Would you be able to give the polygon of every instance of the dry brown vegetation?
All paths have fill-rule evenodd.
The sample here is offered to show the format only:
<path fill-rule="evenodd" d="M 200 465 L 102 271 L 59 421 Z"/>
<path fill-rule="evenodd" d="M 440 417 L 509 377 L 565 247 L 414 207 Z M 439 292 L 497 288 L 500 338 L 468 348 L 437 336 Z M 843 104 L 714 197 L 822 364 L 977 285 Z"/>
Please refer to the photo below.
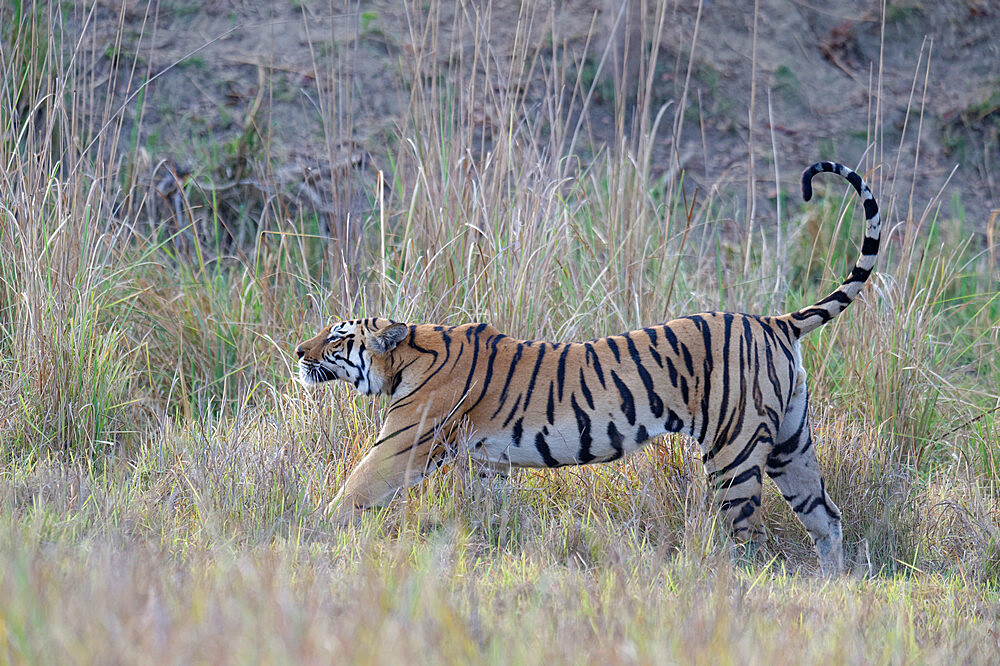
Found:
<path fill-rule="evenodd" d="M 733 215 L 730 179 L 707 189 L 690 187 L 679 151 L 660 153 L 661 137 L 707 131 L 688 77 L 669 105 L 656 100 L 660 23 L 676 7 L 652 3 L 640 35 L 636 76 L 604 77 L 616 60 L 595 26 L 590 46 L 561 43 L 556 13 L 525 7 L 495 28 L 512 37 L 509 52 L 493 49 L 489 11 L 464 5 L 443 22 L 446 5 L 403 3 L 411 40 L 397 59 L 402 115 L 373 156 L 342 143 L 355 90 L 337 77 L 337 54 L 314 48 L 310 99 L 324 116 L 326 156 L 308 172 L 273 154 L 262 117 L 277 91 L 267 69 L 239 115 L 240 132 L 211 168 L 184 174 L 174 162 L 152 160 L 141 107 L 151 72 L 112 42 L 93 39 L 91 6 L 15 3 L 1 11 L 0 160 L 0 661 L 16 663 L 107 662 L 377 662 L 623 663 L 996 662 L 1000 657 L 1000 470 L 1000 383 L 997 215 L 966 220 L 960 206 L 938 207 L 948 189 L 883 199 L 889 228 L 879 272 L 856 305 L 805 342 L 821 461 L 843 516 L 851 574 L 831 581 L 817 577 L 808 539 L 772 485 L 764 498 L 768 540 L 752 553 L 731 543 L 710 505 L 697 453 L 689 442 L 669 438 L 626 461 L 604 466 L 483 478 L 463 460 L 353 528 L 333 528 L 318 511 L 373 440 L 381 407 L 342 388 L 310 392 L 291 381 L 293 346 L 328 317 L 371 315 L 450 324 L 483 319 L 514 335 L 560 339 L 588 338 L 707 308 L 770 312 L 798 306 L 828 291 L 855 259 L 861 215 L 843 185 L 829 183 L 808 209 L 792 202 L 798 165 L 748 160 L 748 208 Z M 877 190 L 911 191 L 874 111 L 858 165 Z M 920 69 L 908 123 L 895 138 L 903 155 L 917 154 L 923 120 Z M 118 32 L 155 30 L 155 13 L 128 5 Z M 596 145 L 589 125 L 606 112 L 611 139 Z M 374 18 L 353 10 L 355 40 L 371 33 Z M 126 92 L 124 107 L 106 93 L 109 80 Z M 995 153 L 984 158 L 983 178 L 995 178 Z M 875 68 L 868 92 L 876 100 L 881 78 Z M 680 51 L 699 45 L 693 29 Z"/>

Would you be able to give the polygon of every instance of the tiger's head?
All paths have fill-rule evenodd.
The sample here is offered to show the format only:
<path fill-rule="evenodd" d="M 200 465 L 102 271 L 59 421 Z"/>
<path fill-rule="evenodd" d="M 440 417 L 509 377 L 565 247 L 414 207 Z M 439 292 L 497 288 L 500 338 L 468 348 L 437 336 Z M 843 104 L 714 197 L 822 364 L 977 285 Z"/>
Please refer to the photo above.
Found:
<path fill-rule="evenodd" d="M 376 394 L 391 391 L 391 353 L 410 332 L 407 325 L 380 318 L 371 318 L 334 323 L 322 329 L 315 337 L 298 345 L 295 350 L 298 361 L 298 380 L 305 385 L 314 385 L 338 379 L 351 383 L 361 394 Z"/>

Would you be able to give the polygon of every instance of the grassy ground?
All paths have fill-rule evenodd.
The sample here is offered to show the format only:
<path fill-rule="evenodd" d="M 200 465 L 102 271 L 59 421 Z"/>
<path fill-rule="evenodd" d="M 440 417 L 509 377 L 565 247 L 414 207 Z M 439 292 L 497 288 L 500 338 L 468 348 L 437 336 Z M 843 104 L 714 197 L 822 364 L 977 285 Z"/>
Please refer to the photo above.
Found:
<path fill-rule="evenodd" d="M 682 168 L 651 176 L 650 124 L 692 132 L 691 102 L 660 112 L 642 92 L 616 109 L 618 139 L 583 162 L 578 117 L 601 78 L 588 78 L 556 48 L 499 59 L 477 46 L 445 72 L 419 54 L 443 47 L 429 29 L 416 56 L 400 60 L 410 113 L 388 140 L 383 184 L 367 182 L 366 214 L 348 218 L 294 204 L 281 179 L 252 113 L 227 160 L 253 188 L 226 189 L 188 178 L 154 188 L 139 183 L 140 152 L 121 113 L 96 94 L 106 45 L 67 41 L 47 8 L 16 4 L 3 22 L 0 146 L 0 662 L 100 662 L 592 662 L 609 663 L 996 662 L 1000 656 L 1000 415 L 1000 309 L 996 221 L 938 215 L 938 193 L 915 192 L 911 201 L 882 201 L 888 222 L 880 271 L 857 304 L 805 342 L 820 457 L 832 495 L 843 509 L 850 576 L 819 579 L 807 537 L 771 484 L 765 494 L 767 541 L 752 553 L 732 544 L 715 520 L 695 448 L 670 438 L 619 464 L 483 479 L 462 460 L 384 510 L 347 529 L 333 528 L 318 511 L 373 440 L 380 406 L 340 388 L 309 392 L 292 381 L 292 348 L 327 319 L 370 315 L 452 324 L 483 319 L 514 335 L 560 339 L 588 338 L 703 309 L 784 312 L 828 292 L 855 259 L 861 214 L 842 183 L 828 182 L 808 209 L 795 202 L 797 165 L 776 183 L 773 165 L 750 164 L 752 183 L 773 188 L 777 197 L 750 196 L 754 207 L 784 206 L 765 228 L 731 209 L 720 189 L 696 194 L 685 187 Z M 876 192 L 906 170 L 857 156 Z M 141 94 L 143 75 L 115 57 L 115 75 Z M 550 105 L 528 105 L 525 91 L 541 86 Z M 918 124 L 900 140 L 920 143 Z M 478 44 L 458 29 L 449 39 Z M 409 7 L 420 35 L 421 8 Z"/>

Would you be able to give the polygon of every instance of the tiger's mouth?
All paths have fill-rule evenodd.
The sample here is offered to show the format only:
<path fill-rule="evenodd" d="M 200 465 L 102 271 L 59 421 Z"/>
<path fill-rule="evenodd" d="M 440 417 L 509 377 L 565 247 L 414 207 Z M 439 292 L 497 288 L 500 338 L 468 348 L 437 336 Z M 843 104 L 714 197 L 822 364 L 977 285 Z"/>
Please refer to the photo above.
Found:
<path fill-rule="evenodd" d="M 297 381 L 306 386 L 313 386 L 335 380 L 339 378 L 331 369 L 322 364 L 299 361 Z"/>

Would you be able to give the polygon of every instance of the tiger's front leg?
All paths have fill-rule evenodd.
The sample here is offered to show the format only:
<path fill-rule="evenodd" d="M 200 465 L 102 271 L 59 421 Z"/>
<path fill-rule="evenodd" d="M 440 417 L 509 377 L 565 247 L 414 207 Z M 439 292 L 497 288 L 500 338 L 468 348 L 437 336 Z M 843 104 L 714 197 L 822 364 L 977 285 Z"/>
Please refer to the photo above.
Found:
<path fill-rule="evenodd" d="M 383 426 L 375 444 L 349 475 L 342 488 L 326 507 L 326 512 L 336 523 L 347 524 L 364 510 L 384 505 L 393 499 L 399 491 L 416 484 L 442 465 L 452 449 L 456 428 L 438 425 L 435 420 L 424 417 L 423 423 L 401 423 L 401 419 L 389 418 Z"/>

